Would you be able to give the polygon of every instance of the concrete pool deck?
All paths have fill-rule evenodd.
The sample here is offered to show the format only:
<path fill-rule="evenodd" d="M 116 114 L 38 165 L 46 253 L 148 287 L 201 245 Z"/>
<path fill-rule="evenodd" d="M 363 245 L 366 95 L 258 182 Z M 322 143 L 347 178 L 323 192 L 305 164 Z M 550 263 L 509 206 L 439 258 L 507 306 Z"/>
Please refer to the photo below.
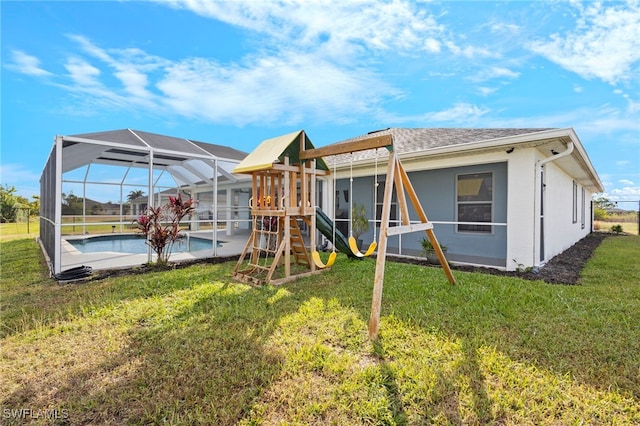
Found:
<path fill-rule="evenodd" d="M 93 253 L 82 253 L 66 240 L 87 238 L 84 236 L 63 236 L 61 247 L 61 271 L 80 266 L 89 266 L 96 270 L 115 269 L 139 266 L 148 262 L 148 254 L 134 254 L 108 251 Z M 238 256 L 244 248 L 250 235 L 249 231 L 244 232 L 240 231 L 232 235 L 227 235 L 225 230 L 219 230 L 217 238 L 221 246 L 216 249 L 216 257 Z M 213 249 L 203 250 L 190 253 L 175 253 L 170 256 L 170 262 L 176 262 L 215 257 Z M 188 234 L 194 237 L 212 240 L 212 231 L 193 231 Z"/>

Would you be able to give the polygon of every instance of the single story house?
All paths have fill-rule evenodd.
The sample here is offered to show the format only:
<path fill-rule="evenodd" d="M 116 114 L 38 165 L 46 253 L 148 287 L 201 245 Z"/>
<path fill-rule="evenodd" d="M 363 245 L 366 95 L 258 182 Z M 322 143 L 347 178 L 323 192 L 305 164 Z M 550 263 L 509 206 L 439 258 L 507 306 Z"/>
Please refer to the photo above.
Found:
<path fill-rule="evenodd" d="M 540 266 L 590 233 L 592 229 L 591 195 L 605 190 L 576 132 L 571 128 L 507 128 L 485 129 L 443 128 L 391 128 L 353 138 L 347 141 L 369 138 L 373 133 L 393 135 L 394 149 L 404 166 L 441 244 L 448 248 L 447 257 L 449 261 L 515 270 L 521 268 Z M 335 179 L 327 179 L 328 194 L 334 194 L 334 200 L 328 200 L 329 211 L 335 209 L 336 219 L 346 234 L 351 202 L 363 203 L 371 221 L 380 217 L 387 154 L 382 149 L 343 155 L 327 162 L 335 171 Z M 421 255 L 420 234 L 411 234 L 388 239 L 389 252 L 404 255 Z M 376 229 L 372 227 L 363 238 L 365 242 L 373 239 Z M 392 206 L 391 220 L 398 220 L 396 206 Z"/>

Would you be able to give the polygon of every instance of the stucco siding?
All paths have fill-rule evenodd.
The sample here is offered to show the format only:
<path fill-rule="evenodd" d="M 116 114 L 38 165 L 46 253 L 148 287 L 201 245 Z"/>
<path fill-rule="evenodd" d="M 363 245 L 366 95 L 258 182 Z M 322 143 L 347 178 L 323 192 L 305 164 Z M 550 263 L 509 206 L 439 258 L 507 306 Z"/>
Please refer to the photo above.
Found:
<path fill-rule="evenodd" d="M 564 172 L 553 163 L 547 163 L 544 168 L 546 177 L 545 198 L 545 216 L 544 257 L 544 261 L 548 260 L 570 247 L 590 232 L 590 209 L 591 193 L 584 188 L 585 194 L 583 201 L 582 192 L 583 188 L 579 183 L 575 182 L 575 195 L 574 191 L 574 179 Z M 584 224 L 582 219 L 584 213 Z"/>
<path fill-rule="evenodd" d="M 448 247 L 447 255 L 450 260 L 473 263 L 477 262 L 495 266 L 505 266 L 507 251 L 507 226 L 494 225 L 490 233 L 459 232 L 454 224 L 438 224 L 437 222 L 457 222 L 456 185 L 458 175 L 463 174 L 491 172 L 493 185 L 492 223 L 507 223 L 507 162 L 494 163 L 408 172 L 410 180 L 430 221 L 436 222 L 434 229 L 441 244 Z M 353 201 L 365 204 L 369 219 L 374 220 L 374 181 L 372 176 L 353 178 Z M 424 237 L 424 233 L 413 233 L 389 238 L 388 245 L 390 252 L 408 255 L 421 255 L 420 240 Z M 350 207 L 344 191 L 349 192 L 349 178 L 336 180 L 339 212 L 346 210 L 344 218 L 348 218 Z M 366 244 L 373 239 L 373 227 L 362 238 Z M 417 220 L 417 214 L 409 202 L 409 215 L 412 220 Z M 384 176 L 380 175 L 379 180 L 384 182 Z M 400 219 L 398 212 L 394 218 Z M 349 224 L 346 219 L 343 226 Z"/>
<path fill-rule="evenodd" d="M 520 266 L 530 267 L 535 264 L 534 252 L 535 246 L 535 203 L 538 196 L 536 192 L 535 149 L 516 149 L 509 155 L 508 164 L 508 207 L 507 220 L 508 224 L 507 251 L 507 270 L 514 270 Z"/>

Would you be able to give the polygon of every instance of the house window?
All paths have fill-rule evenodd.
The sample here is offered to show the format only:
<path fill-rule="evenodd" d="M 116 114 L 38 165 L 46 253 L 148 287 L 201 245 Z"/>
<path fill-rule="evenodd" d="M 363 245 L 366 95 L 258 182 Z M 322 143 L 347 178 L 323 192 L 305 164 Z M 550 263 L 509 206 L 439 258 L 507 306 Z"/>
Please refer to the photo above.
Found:
<path fill-rule="evenodd" d="M 383 205 L 385 188 L 385 180 L 378 179 L 378 182 L 376 198 L 376 225 L 379 229 L 381 222 Z M 392 193 L 392 198 L 390 206 L 389 226 L 394 226 L 398 225 L 397 193 L 394 190 Z"/>
<path fill-rule="evenodd" d="M 493 172 L 485 172 L 487 173 L 463 174 L 457 176 L 457 222 L 492 222 L 493 204 Z M 492 225 L 468 224 L 458 224 L 457 227 L 458 232 L 487 233 L 492 233 Z"/>
<path fill-rule="evenodd" d="M 585 229 L 586 211 L 585 213 L 586 208 L 585 204 L 586 202 L 586 198 L 585 189 L 581 187 L 581 229 Z"/>
<path fill-rule="evenodd" d="M 577 223 L 578 217 L 578 207 L 577 209 L 578 201 L 578 190 L 576 181 L 573 181 L 573 195 L 572 200 L 573 198 L 572 219 L 572 223 Z"/>

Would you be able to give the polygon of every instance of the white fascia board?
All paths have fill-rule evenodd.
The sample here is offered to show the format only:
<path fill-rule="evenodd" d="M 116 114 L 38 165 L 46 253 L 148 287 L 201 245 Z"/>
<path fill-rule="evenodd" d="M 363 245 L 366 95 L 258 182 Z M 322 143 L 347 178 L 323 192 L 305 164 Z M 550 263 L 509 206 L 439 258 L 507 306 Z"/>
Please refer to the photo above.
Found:
<path fill-rule="evenodd" d="M 583 164 L 595 185 L 594 186 L 597 192 L 604 192 L 605 188 L 593 166 L 589 157 L 580 140 L 572 127 L 570 130 L 570 135 L 575 149 L 579 154 L 579 159 Z"/>

